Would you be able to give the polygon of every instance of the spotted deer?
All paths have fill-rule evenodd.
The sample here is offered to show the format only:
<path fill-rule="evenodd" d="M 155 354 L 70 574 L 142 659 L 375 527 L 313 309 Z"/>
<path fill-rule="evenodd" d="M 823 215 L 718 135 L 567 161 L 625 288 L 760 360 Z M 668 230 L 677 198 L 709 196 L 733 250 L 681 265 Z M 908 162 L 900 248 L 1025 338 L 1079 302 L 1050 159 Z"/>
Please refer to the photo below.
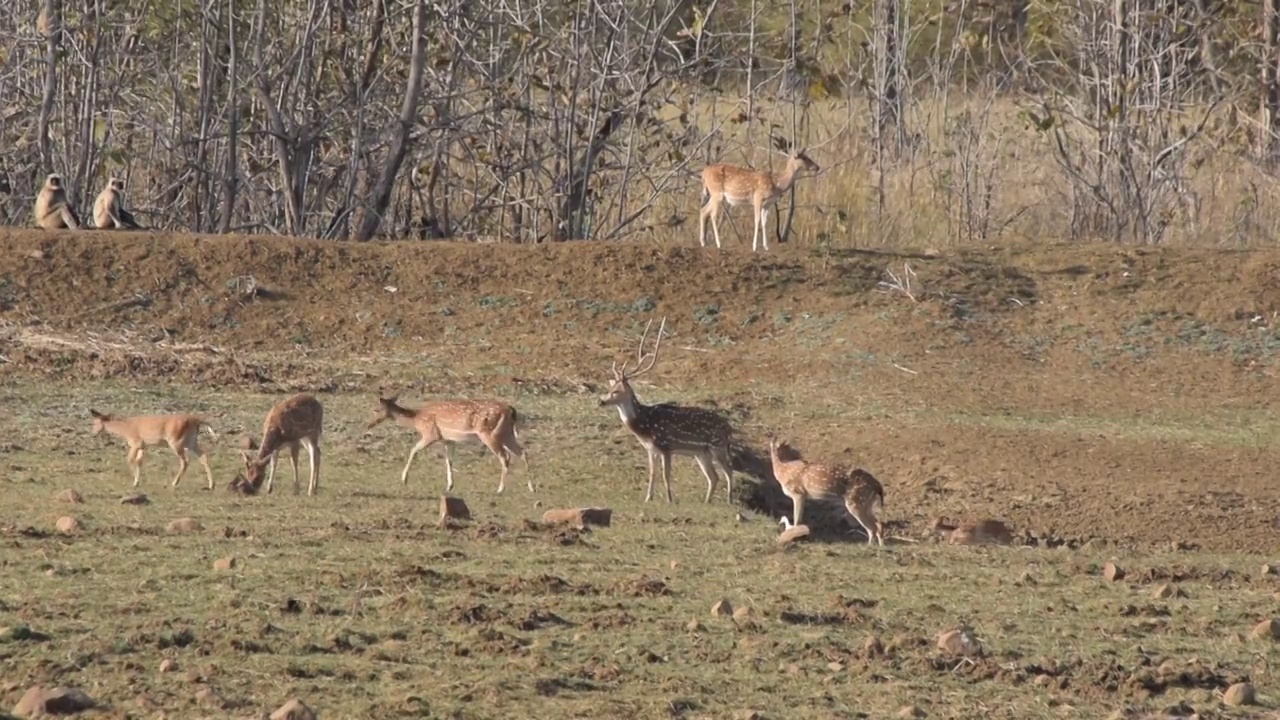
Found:
<path fill-rule="evenodd" d="M 105 431 L 124 440 L 128 446 L 127 461 L 133 472 L 133 487 L 138 487 L 140 482 L 140 469 L 145 448 L 163 443 L 167 444 L 178 458 L 179 468 L 171 486 L 176 488 L 188 468 L 188 452 L 194 453 L 205 470 L 210 491 L 214 488 L 214 482 L 206 454 L 200 447 L 198 441 L 199 430 L 204 427 L 215 441 L 218 437 L 210 424 L 199 416 L 188 414 L 171 414 L 118 417 L 90 409 L 89 413 L 93 419 L 92 434 L 97 435 Z"/>
<path fill-rule="evenodd" d="M 383 422 L 389 420 L 418 432 L 421 438 L 410 451 L 401 476 L 402 484 L 407 484 L 409 470 L 417 453 L 440 441 L 444 446 L 446 477 L 446 491 L 452 491 L 454 483 L 450 449 L 452 444 L 479 440 L 499 459 L 501 471 L 497 494 L 503 494 L 512 454 L 521 457 L 528 474 L 529 464 L 526 452 L 520 443 L 517 429 L 518 415 L 516 409 L 507 403 L 491 400 L 445 400 L 427 403 L 415 410 L 400 406 L 394 396 L 390 398 L 380 398 L 372 419 L 366 428 L 366 433 Z M 530 476 L 527 480 L 529 492 L 536 491 Z"/>
<path fill-rule="evenodd" d="M 788 527 L 802 524 L 804 507 L 807 500 L 827 500 L 837 498 L 843 500 L 846 510 L 865 530 L 870 544 L 884 545 L 882 523 L 877 517 L 877 512 L 883 512 L 884 491 L 880 482 L 867 471 L 805 461 L 785 442 L 770 438 L 770 454 L 774 475 L 784 492 L 793 502 L 793 520 L 783 522 Z M 795 453 L 796 457 L 785 461 L 782 457 L 784 450 L 789 454 Z"/>
<path fill-rule="evenodd" d="M 707 200 L 700 213 L 699 237 L 700 245 L 706 247 L 705 237 L 706 221 L 710 218 L 717 249 L 721 247 L 717 218 L 725 201 L 731 207 L 751 203 L 753 210 L 753 228 L 752 251 L 756 251 L 762 238 L 764 251 L 768 251 L 768 235 L 766 224 L 768 209 L 805 172 L 818 172 L 821 168 L 801 149 L 788 154 L 785 167 L 781 173 L 754 169 L 731 164 L 715 164 L 705 167 L 701 175 L 703 190 Z M 775 137 L 775 146 L 783 150 L 789 146 L 782 140 Z"/>
<path fill-rule="evenodd" d="M 663 317 L 652 352 L 645 354 L 644 347 L 652 320 L 647 323 L 637 349 L 637 363 L 633 370 L 627 361 L 620 369 L 615 361 L 612 367 L 613 380 L 608 390 L 599 400 L 599 405 L 616 407 L 624 426 L 637 438 L 648 454 L 649 475 L 645 502 L 651 501 L 654 493 L 656 464 L 660 460 L 668 503 L 673 501 L 670 480 L 672 457 L 676 455 L 690 456 L 695 460 L 709 483 L 704 502 L 710 502 L 719 479 L 713 462 L 719 463 L 725 473 L 728 501 L 732 503 L 732 476 L 730 444 L 734 431 L 730 423 L 718 413 L 707 409 L 670 403 L 644 405 L 636 397 L 630 381 L 652 370 L 658 356 L 665 324 Z"/>
<path fill-rule="evenodd" d="M 261 442 L 256 456 L 252 457 L 246 452 L 241 452 L 245 466 L 244 472 L 232 481 L 231 489 L 246 494 L 255 494 L 262 485 L 264 468 L 269 464 L 266 482 L 268 495 L 273 491 L 277 457 L 280 450 L 288 447 L 293 472 L 295 494 L 300 492 L 300 481 L 297 464 L 300 446 L 307 447 L 310 464 L 308 496 L 314 496 L 318 489 L 321 460 L 320 442 L 323 422 L 323 406 L 312 394 L 302 393 L 287 397 L 272 407 L 264 421 Z"/>

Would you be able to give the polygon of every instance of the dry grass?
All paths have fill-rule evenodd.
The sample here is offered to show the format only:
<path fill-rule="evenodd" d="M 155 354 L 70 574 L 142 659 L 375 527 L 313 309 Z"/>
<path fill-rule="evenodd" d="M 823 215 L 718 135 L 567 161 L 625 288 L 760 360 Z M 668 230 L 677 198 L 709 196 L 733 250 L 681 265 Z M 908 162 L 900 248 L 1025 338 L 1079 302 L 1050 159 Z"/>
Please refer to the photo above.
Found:
<path fill-rule="evenodd" d="M 866 98 L 813 101 L 802 117 L 800 141 L 824 170 L 818 177 L 800 181 L 792 239 L 801 246 L 819 248 L 891 248 L 915 251 L 1014 241 L 1109 240 L 1092 235 L 1072 237 L 1073 184 L 1057 162 L 1052 139 L 1029 121 L 1026 110 L 1039 111 L 1038 103 L 1016 97 L 938 93 L 924 98 L 910 108 L 907 126 L 913 130 L 913 146 L 908 155 L 887 164 L 882 186 L 871 137 Z M 1270 244 L 1280 229 L 1280 191 L 1275 176 L 1252 162 L 1239 141 L 1245 131 L 1237 114 L 1220 109 L 1206 138 L 1192 144 L 1184 171 L 1184 200 L 1196 208 L 1193 212 L 1181 201 L 1168 208 L 1174 220 L 1163 242 L 1232 247 Z M 745 100 L 704 101 L 696 121 L 701 130 L 719 134 L 710 144 L 709 158 L 781 169 L 783 156 L 769 149 L 769 135 L 760 128 L 775 126 L 777 134 L 791 138 L 792 106 L 765 98 L 755 102 L 761 118 L 749 128 L 728 119 L 746 108 Z M 692 178 L 685 192 L 677 192 L 653 210 L 653 217 L 682 216 L 689 220 L 678 231 L 681 244 L 696 240 L 700 188 Z M 739 209 L 726 233 L 732 246 L 750 245 L 749 212 Z M 1078 122 L 1070 128 L 1077 138 L 1090 137 Z"/>

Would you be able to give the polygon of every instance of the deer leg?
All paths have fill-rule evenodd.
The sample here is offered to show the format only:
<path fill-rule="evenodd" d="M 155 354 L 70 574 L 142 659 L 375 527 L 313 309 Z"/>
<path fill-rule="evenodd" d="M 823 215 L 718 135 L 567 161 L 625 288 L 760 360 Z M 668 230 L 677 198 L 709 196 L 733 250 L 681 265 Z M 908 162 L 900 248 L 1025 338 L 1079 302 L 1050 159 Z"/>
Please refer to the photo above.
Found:
<path fill-rule="evenodd" d="M 427 438 L 421 438 L 409 452 L 406 463 L 403 469 L 401 479 L 403 485 L 407 485 L 408 474 L 411 466 L 417 453 L 429 446 L 431 444 Z"/>
<path fill-rule="evenodd" d="M 709 216 L 715 229 L 715 217 L 719 210 L 720 200 L 715 194 L 708 193 L 708 199 L 706 204 L 702 208 L 700 212 L 699 240 L 700 246 L 705 247 L 705 232 L 707 220 Z M 716 234 L 717 244 L 719 248 L 718 234 L 718 230 Z"/>
<path fill-rule="evenodd" d="M 718 230 L 718 217 L 720 214 L 720 206 L 717 202 L 710 214 L 710 219 L 717 248 L 720 249 L 721 245 L 720 234 Z"/>
<path fill-rule="evenodd" d="M 697 455 L 694 459 L 708 481 L 708 489 L 704 502 L 710 503 L 718 478 L 718 476 L 709 455 Z"/>
<path fill-rule="evenodd" d="M 652 500 L 655 482 L 655 469 L 656 471 L 655 459 L 656 449 L 652 448 L 647 448 L 648 456 L 648 485 L 645 498 L 645 502 L 649 502 Z"/>
<path fill-rule="evenodd" d="M 505 480 L 509 472 L 510 460 L 510 456 L 509 452 L 500 440 L 491 436 L 483 437 L 482 441 L 498 459 L 501 465 L 500 483 L 497 490 L 498 494 L 503 494 L 505 487 Z"/>
<path fill-rule="evenodd" d="M 133 473 L 133 488 L 138 487 L 140 482 L 140 466 L 142 462 L 143 450 L 142 446 L 130 446 L 127 458 L 127 461 Z"/>
<path fill-rule="evenodd" d="M 797 526 L 801 524 L 804 506 L 804 495 L 797 495 L 792 497 L 793 507 L 793 525 Z"/>
<path fill-rule="evenodd" d="M 294 480 L 294 494 L 300 494 L 300 479 L 298 471 L 298 458 L 300 450 L 299 443 L 296 441 L 290 444 L 290 457 Z"/>
<path fill-rule="evenodd" d="M 187 469 L 189 464 L 186 454 L 186 445 L 171 445 L 170 447 L 177 457 L 179 462 L 179 468 L 177 473 L 172 482 L 171 487 L 176 488 Z"/>
<path fill-rule="evenodd" d="M 664 485 L 668 501 L 670 503 L 674 502 L 670 484 L 670 480 L 672 460 L 670 452 L 663 452 L 661 457 L 662 461 L 662 472 Z"/>
<path fill-rule="evenodd" d="M 733 504 L 733 485 L 732 462 L 729 450 L 726 446 L 717 450 L 716 454 L 718 460 L 722 467 L 726 479 L 727 489 L 727 503 Z"/>
<path fill-rule="evenodd" d="M 760 202 L 753 200 L 753 228 L 752 249 L 754 253 L 757 249 L 759 239 L 760 219 L 762 211 L 762 206 Z"/>
<path fill-rule="evenodd" d="M 873 545 L 878 542 L 883 547 L 883 537 L 881 533 L 882 525 L 875 515 L 874 511 L 869 507 L 859 508 L 856 502 L 846 500 L 846 510 L 863 528 L 867 534 L 868 544 Z"/>
<path fill-rule="evenodd" d="M 214 481 L 206 453 L 199 447 L 197 435 L 193 434 L 187 445 L 188 450 L 195 453 L 206 474 L 208 483 L 208 490 L 214 490 Z"/>
<path fill-rule="evenodd" d="M 309 439 L 304 441 L 308 451 L 310 468 L 308 495 L 310 497 L 314 496 L 318 490 L 320 465 L 320 449 L 318 443 Z"/>
<path fill-rule="evenodd" d="M 759 214 L 763 250 L 768 252 L 768 240 L 767 219 L 768 211 L 767 207 L 762 207 Z"/>
<path fill-rule="evenodd" d="M 446 490 L 448 492 L 452 490 L 454 484 L 451 460 L 451 444 L 447 441 L 443 442 L 444 448 L 447 481 Z"/>
<path fill-rule="evenodd" d="M 267 494 L 271 494 L 273 492 L 274 482 L 274 477 L 276 470 L 276 464 L 278 457 L 278 450 L 272 453 L 270 460 L 268 471 L 267 488 Z"/>
<path fill-rule="evenodd" d="M 531 493 L 535 491 L 530 473 L 530 468 L 525 448 L 518 441 L 514 434 L 510 434 L 504 442 L 503 445 L 510 453 L 519 457 L 523 463 L 526 475 L 528 489 Z"/>

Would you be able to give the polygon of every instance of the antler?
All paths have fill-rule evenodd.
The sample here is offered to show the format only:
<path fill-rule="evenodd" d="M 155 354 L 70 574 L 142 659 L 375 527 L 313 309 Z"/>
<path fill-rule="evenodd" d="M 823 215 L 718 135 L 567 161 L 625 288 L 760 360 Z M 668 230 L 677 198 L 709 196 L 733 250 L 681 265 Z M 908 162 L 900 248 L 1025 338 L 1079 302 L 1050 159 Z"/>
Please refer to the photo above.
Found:
<path fill-rule="evenodd" d="M 625 362 L 620 370 L 615 360 L 612 367 L 615 378 L 632 378 L 644 374 L 652 369 L 656 361 L 665 325 L 665 318 L 663 316 L 653 351 L 647 355 L 644 351 L 645 342 L 652 323 L 652 318 L 648 321 L 638 344 L 636 354 L 636 365 L 634 369 L 629 369 L 630 361 Z"/>

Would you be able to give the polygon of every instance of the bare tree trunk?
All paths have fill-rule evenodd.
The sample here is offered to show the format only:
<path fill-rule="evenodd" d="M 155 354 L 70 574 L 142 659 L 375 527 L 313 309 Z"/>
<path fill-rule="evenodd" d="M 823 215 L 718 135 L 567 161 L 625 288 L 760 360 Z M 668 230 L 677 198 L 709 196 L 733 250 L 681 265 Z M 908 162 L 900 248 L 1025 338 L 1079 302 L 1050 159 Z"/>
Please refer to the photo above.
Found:
<path fill-rule="evenodd" d="M 1263 102 L 1261 123 L 1260 154 L 1263 161 L 1271 166 L 1280 162 L 1280 0 L 1263 0 L 1265 49 L 1263 65 Z"/>
<path fill-rule="evenodd" d="M 239 53 L 234 0 L 228 0 L 227 21 L 229 50 L 228 73 L 228 147 L 223 185 L 223 201 L 217 230 L 221 235 L 230 232 L 238 188 L 237 163 L 240 101 L 238 79 L 238 59 Z"/>
<path fill-rule="evenodd" d="M 374 192 L 372 206 L 364 212 L 356 240 L 366 241 L 372 238 L 377 231 L 390 202 L 393 186 L 410 145 L 412 132 L 417 120 L 424 73 L 426 38 L 426 0 L 416 0 L 414 11 L 410 74 L 399 118 L 398 129 L 388 158 Z"/>
<path fill-rule="evenodd" d="M 38 123 L 38 140 L 41 164 L 45 174 L 53 171 L 53 162 L 49 128 L 58 80 L 57 72 L 58 54 L 62 38 L 63 22 L 61 0 L 45 0 L 38 22 L 39 29 L 45 34 L 45 79 Z"/>

